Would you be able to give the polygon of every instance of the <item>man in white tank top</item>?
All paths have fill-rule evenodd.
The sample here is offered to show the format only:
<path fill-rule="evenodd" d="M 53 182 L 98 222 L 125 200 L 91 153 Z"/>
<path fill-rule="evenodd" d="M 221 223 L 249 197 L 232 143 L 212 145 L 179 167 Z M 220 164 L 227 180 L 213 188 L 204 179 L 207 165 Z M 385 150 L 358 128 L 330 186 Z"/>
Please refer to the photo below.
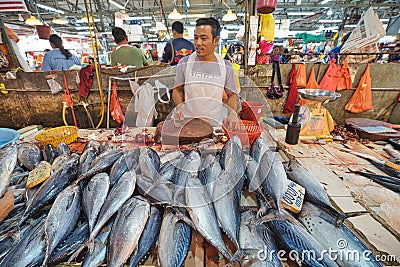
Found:
<path fill-rule="evenodd" d="M 175 83 L 174 89 L 172 95 L 176 108 L 174 116 L 175 120 L 182 120 L 185 118 L 201 118 L 207 121 L 213 126 L 220 126 L 225 120 L 232 128 L 239 123 L 237 116 L 238 99 L 237 94 L 237 87 L 232 66 L 230 62 L 221 58 L 221 56 L 214 52 L 216 46 L 218 45 L 221 28 L 217 20 L 213 18 L 205 18 L 196 21 L 196 28 L 194 42 L 196 52 L 181 59 L 177 65 Z"/>

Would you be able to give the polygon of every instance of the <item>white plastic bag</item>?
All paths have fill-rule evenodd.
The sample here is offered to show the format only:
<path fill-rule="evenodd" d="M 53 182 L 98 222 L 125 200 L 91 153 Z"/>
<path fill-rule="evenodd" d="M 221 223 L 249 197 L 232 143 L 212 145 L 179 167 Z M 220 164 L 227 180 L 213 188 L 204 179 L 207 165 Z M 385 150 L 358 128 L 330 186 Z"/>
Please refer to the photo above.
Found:
<path fill-rule="evenodd" d="M 55 94 L 62 91 L 63 89 L 59 83 L 53 79 L 48 79 L 47 82 L 50 88 L 52 94 Z"/>
<path fill-rule="evenodd" d="M 152 86 L 148 83 L 144 82 L 138 89 L 135 95 L 135 105 L 134 103 L 135 112 L 137 112 L 136 125 L 138 127 L 148 127 L 152 126 L 154 117 L 158 118 L 157 117 L 157 113 L 155 107 L 154 91 Z"/>

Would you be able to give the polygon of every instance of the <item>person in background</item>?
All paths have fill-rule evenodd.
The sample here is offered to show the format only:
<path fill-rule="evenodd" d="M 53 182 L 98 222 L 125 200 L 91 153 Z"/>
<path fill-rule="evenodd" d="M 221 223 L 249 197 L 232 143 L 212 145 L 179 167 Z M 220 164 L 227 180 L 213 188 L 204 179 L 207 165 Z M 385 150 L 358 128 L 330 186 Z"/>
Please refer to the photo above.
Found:
<path fill-rule="evenodd" d="M 43 58 L 41 69 L 42 71 L 61 70 L 66 70 L 70 69 L 74 65 L 82 66 L 81 65 L 79 58 L 68 50 L 64 48 L 61 37 L 56 34 L 51 34 L 49 37 L 50 44 L 53 49 L 45 54 Z"/>
<path fill-rule="evenodd" d="M 400 63 L 400 43 L 397 43 L 394 48 L 393 51 L 394 52 L 396 52 L 396 54 L 390 54 L 388 60 L 389 64 L 391 62 L 396 63 Z"/>
<path fill-rule="evenodd" d="M 182 23 L 176 20 L 172 25 L 172 29 L 173 39 L 168 42 L 164 48 L 164 52 L 162 57 L 161 62 L 168 63 L 172 66 L 177 65 L 180 60 L 184 57 L 193 53 L 194 52 L 194 48 L 193 44 L 189 41 L 183 38 L 183 34 L 184 28 Z"/>
<path fill-rule="evenodd" d="M 111 54 L 111 66 L 134 66 L 138 68 L 149 65 L 143 53 L 140 49 L 135 46 L 128 45 L 128 38 L 126 33 L 123 29 L 115 26 L 112 30 L 112 34 L 114 38 L 114 40 L 117 45 L 116 49 Z"/>
<path fill-rule="evenodd" d="M 213 18 L 203 18 L 197 20 L 194 41 L 195 52 L 179 61 L 176 70 L 175 84 L 172 95 L 175 106 L 174 120 L 179 122 L 185 118 L 202 118 L 208 122 L 213 126 L 221 126 L 222 123 L 226 123 L 230 128 L 234 129 L 239 126 L 239 121 L 237 115 L 238 102 L 237 87 L 234 75 L 234 71 L 230 62 L 223 59 L 219 54 L 215 53 L 215 49 L 218 45 L 221 28 L 219 22 Z"/>

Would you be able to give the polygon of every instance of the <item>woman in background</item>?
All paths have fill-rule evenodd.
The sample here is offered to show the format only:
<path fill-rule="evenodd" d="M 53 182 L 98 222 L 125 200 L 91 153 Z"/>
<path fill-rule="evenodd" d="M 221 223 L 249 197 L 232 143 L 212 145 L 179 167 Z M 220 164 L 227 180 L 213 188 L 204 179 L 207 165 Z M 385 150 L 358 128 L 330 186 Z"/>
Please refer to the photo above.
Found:
<path fill-rule="evenodd" d="M 49 35 L 49 40 L 50 44 L 53 49 L 45 54 L 43 60 L 41 69 L 42 71 L 61 70 L 66 70 L 70 69 L 74 65 L 82 66 L 79 59 L 76 55 L 74 55 L 68 50 L 64 48 L 61 37 L 55 34 Z"/>

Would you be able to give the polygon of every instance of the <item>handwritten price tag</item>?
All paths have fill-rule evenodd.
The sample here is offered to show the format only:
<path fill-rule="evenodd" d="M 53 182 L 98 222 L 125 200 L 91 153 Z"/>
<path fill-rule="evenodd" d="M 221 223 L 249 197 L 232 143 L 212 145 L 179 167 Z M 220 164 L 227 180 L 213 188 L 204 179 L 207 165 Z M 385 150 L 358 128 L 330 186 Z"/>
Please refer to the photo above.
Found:
<path fill-rule="evenodd" d="M 305 192 L 305 188 L 292 181 L 288 180 L 287 181 L 287 189 L 284 195 L 281 200 L 282 203 L 286 208 L 295 213 L 299 213 L 301 210 L 304 200 Z"/>

